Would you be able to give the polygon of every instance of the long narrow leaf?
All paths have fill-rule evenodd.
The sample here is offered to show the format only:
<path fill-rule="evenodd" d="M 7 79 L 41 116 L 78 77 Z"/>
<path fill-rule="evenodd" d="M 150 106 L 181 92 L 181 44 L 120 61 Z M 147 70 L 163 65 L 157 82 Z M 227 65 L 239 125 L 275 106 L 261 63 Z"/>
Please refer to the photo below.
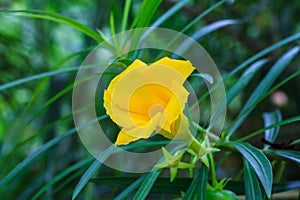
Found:
<path fill-rule="evenodd" d="M 167 20 L 168 19 L 177 12 L 184 6 L 192 0 L 183 0 L 181 1 L 180 1 L 173 6 L 173 7 L 168 10 L 161 16 L 152 24 L 151 23 L 151 27 L 157 27 Z"/>
<path fill-rule="evenodd" d="M 138 179 L 135 181 L 129 186 L 124 190 L 115 198 L 113 199 L 116 200 L 122 200 L 127 198 L 133 191 L 137 189 L 139 185 L 143 182 L 146 176 L 144 175 L 142 176 Z"/>
<path fill-rule="evenodd" d="M 278 110 L 276 110 L 272 112 L 267 112 L 263 113 L 264 125 L 266 127 L 267 127 L 278 122 L 282 121 L 282 119 L 281 112 Z M 265 139 L 270 142 L 274 142 L 277 137 L 280 127 L 279 125 L 278 127 L 270 129 L 265 131 Z M 266 148 L 270 147 L 268 146 L 270 145 L 265 145 Z"/>
<path fill-rule="evenodd" d="M 268 153 L 274 154 L 288 159 L 296 162 L 299 164 L 300 164 L 300 153 L 299 151 L 289 150 L 268 150 Z"/>
<path fill-rule="evenodd" d="M 47 189 L 56 183 L 64 178 L 71 173 L 83 167 L 89 163 L 95 158 L 92 157 L 88 157 L 90 158 L 87 158 L 66 169 L 62 172 L 56 176 L 49 182 L 40 189 L 32 198 L 32 200 L 38 199 Z"/>
<path fill-rule="evenodd" d="M 183 199 L 186 200 L 193 199 L 206 200 L 206 189 L 208 178 L 208 168 L 204 165 L 202 165 L 202 166 L 199 170 L 197 175 L 194 178 L 192 182 L 188 188 Z"/>
<path fill-rule="evenodd" d="M 65 138 L 72 135 L 72 134 L 76 133 L 76 131 L 90 125 L 90 124 L 98 122 L 100 120 L 106 119 L 107 117 L 107 115 L 99 117 L 95 120 L 93 120 L 76 128 L 71 129 L 68 131 L 54 138 L 40 147 L 33 153 L 27 157 L 22 161 L 13 169 L 1 180 L 0 181 L 0 188 L 7 184 L 9 182 L 16 176 L 23 171 L 26 166 L 30 163 L 37 157 L 58 143 Z"/>
<path fill-rule="evenodd" d="M 101 160 L 95 160 L 92 164 L 86 171 L 83 175 L 78 183 L 75 188 L 73 192 L 72 199 L 75 199 L 85 186 L 94 174 L 100 167 L 101 166 L 103 161 L 107 159 L 114 151 L 116 148 L 114 144 L 113 144 L 100 155 Z"/>
<path fill-rule="evenodd" d="M 233 100 L 249 83 L 252 79 L 256 73 L 268 60 L 266 59 L 262 59 L 257 61 L 251 65 L 249 67 L 241 76 L 237 82 L 231 87 L 224 98 L 226 98 L 226 104 L 229 105 Z M 225 105 L 221 103 L 218 107 L 214 113 L 211 121 L 209 126 L 212 127 L 213 127 L 215 122 L 216 122 L 218 117 L 221 116 L 222 112 L 224 112 L 226 108 L 226 107 L 222 105 Z M 224 101 L 225 101 L 225 99 L 221 100 Z"/>
<path fill-rule="evenodd" d="M 151 191 L 154 193 L 163 194 L 179 194 L 183 191 L 187 191 L 193 180 L 192 178 L 176 178 L 172 183 L 168 177 L 158 177 Z M 101 185 L 107 185 L 112 186 L 116 188 L 122 189 L 126 187 L 141 178 L 137 176 L 108 176 L 106 177 L 99 177 L 91 180 L 93 183 Z M 300 188 L 300 179 L 295 181 L 285 182 L 274 183 L 272 189 L 272 194 L 291 190 Z M 230 190 L 239 195 L 245 195 L 245 186 L 244 182 L 236 181 L 231 181 L 226 184 L 225 189 Z"/>
<path fill-rule="evenodd" d="M 176 49 L 177 54 L 183 53 L 187 51 L 192 43 L 194 42 L 193 40 L 199 40 L 201 38 L 209 33 L 210 33 L 221 28 L 226 26 L 240 23 L 238 20 L 228 19 L 224 20 L 222 20 L 215 22 L 214 22 L 202 28 L 191 36 L 192 40 L 188 40 L 183 42 L 178 48 L 177 51 Z M 173 53 L 172 58 L 176 58 L 179 56 L 174 54 Z"/>
<path fill-rule="evenodd" d="M 224 76 L 224 80 L 225 80 L 230 77 L 237 73 L 243 69 L 248 65 L 258 59 L 262 57 L 284 45 L 299 39 L 300 37 L 300 33 L 298 32 L 288 37 L 283 39 L 276 43 L 268 47 L 257 53 L 248 59 L 243 62 L 243 63 L 236 67 L 231 72 Z"/>
<path fill-rule="evenodd" d="M 295 122 L 300 121 L 300 115 L 297 116 L 293 117 L 292 117 L 276 123 L 271 125 L 267 127 L 265 127 L 261 129 L 249 134 L 246 136 L 242 138 L 238 139 L 238 141 L 244 141 L 261 133 L 267 130 L 281 126 L 288 124 L 294 123 Z"/>
<path fill-rule="evenodd" d="M 145 200 L 148 195 L 155 182 L 162 170 L 160 169 L 158 170 L 149 172 L 145 178 L 142 184 L 136 193 L 133 199 L 134 200 Z"/>
<path fill-rule="evenodd" d="M 262 199 L 262 195 L 259 183 L 257 179 L 257 177 L 254 171 L 247 160 L 244 157 L 244 173 L 245 191 L 246 199 L 249 200 L 260 200 Z"/>
<path fill-rule="evenodd" d="M 149 25 L 149 23 L 153 16 L 160 4 L 161 4 L 162 0 L 144 0 L 135 17 L 133 22 L 131 26 L 131 28 L 136 28 L 145 27 Z"/>
<path fill-rule="evenodd" d="M 230 142 L 230 144 L 236 148 L 249 163 L 251 165 L 259 179 L 268 197 L 270 198 L 272 189 L 272 184 L 273 178 L 272 171 L 272 167 L 269 161 L 263 153 L 256 148 L 252 146 L 248 143 L 240 142 Z"/>
<path fill-rule="evenodd" d="M 284 54 L 274 65 L 265 77 L 260 83 L 245 104 L 243 108 L 238 116 L 236 121 L 230 129 L 227 134 L 227 137 L 229 137 L 237 130 L 254 108 L 249 108 L 258 101 L 262 95 L 264 95 L 270 88 L 277 78 L 282 72 L 285 68 L 299 52 L 299 48 L 298 46 L 293 48 Z"/>
<path fill-rule="evenodd" d="M 6 11 L 1 11 L 0 14 L 17 13 L 23 13 L 23 16 L 33 17 L 36 18 L 45 19 L 60 23 L 65 24 L 74 28 L 78 30 L 83 33 L 99 42 L 103 42 L 104 40 L 99 34 L 88 27 L 84 25 L 73 19 L 68 18 L 56 13 L 46 11 L 42 10 L 4 10 Z"/>

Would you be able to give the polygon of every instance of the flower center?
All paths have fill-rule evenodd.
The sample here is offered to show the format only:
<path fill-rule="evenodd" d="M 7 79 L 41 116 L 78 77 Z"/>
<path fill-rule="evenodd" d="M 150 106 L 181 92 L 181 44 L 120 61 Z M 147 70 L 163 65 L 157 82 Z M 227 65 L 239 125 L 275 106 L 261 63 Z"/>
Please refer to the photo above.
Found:
<path fill-rule="evenodd" d="M 155 104 L 151 106 L 149 110 L 149 117 L 152 118 L 157 114 L 159 113 L 163 113 L 164 111 L 164 107 L 162 105 L 158 104 Z"/>

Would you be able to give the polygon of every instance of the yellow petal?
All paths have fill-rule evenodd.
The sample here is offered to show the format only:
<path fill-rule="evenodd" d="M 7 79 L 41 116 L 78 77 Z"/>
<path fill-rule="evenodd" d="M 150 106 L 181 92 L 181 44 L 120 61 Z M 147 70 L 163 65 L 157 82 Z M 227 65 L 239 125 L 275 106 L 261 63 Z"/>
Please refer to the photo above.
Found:
<path fill-rule="evenodd" d="M 175 122 L 174 121 L 178 119 L 178 118 L 182 113 L 183 111 L 188 98 L 189 93 L 188 92 L 183 86 L 175 82 L 173 82 L 173 94 L 165 109 L 166 115 L 166 122 L 162 129 L 166 129 L 165 130 L 172 133 L 171 129 L 170 128 L 171 124 Z"/>
<path fill-rule="evenodd" d="M 162 65 L 170 67 L 174 69 L 183 76 L 184 80 L 185 79 L 192 73 L 195 68 L 193 66 L 190 61 L 179 60 L 171 59 L 167 57 L 165 57 L 157 61 L 151 65 L 149 66 L 151 67 L 157 65 Z"/>
<path fill-rule="evenodd" d="M 156 84 L 148 84 L 139 88 L 130 96 L 129 105 L 129 109 L 130 111 L 142 114 L 146 116 L 149 116 L 149 113 L 151 109 L 154 105 L 160 105 L 163 107 L 167 106 L 166 105 L 166 101 L 165 103 L 160 97 L 161 96 L 156 95 L 152 90 L 159 90 L 161 86 L 160 86 Z"/>
<path fill-rule="evenodd" d="M 116 105 L 112 105 L 112 104 L 110 101 L 109 103 L 105 103 L 104 105 L 106 109 L 107 113 L 113 121 L 117 124 L 122 127 L 132 127 L 136 126 L 143 125 L 147 124 L 149 121 L 150 120 L 148 115 L 143 115 L 136 113 L 134 113 L 125 109 L 123 109 Z M 108 93 L 106 92 L 104 93 L 105 97 L 106 98 L 110 98 Z M 109 106 L 107 105 L 105 104 L 109 104 Z"/>
<path fill-rule="evenodd" d="M 127 145 L 129 143 L 137 140 L 141 138 L 131 136 L 131 135 L 126 134 L 126 133 L 121 130 L 118 135 L 117 139 L 115 143 L 117 145 Z"/>
<path fill-rule="evenodd" d="M 136 126 L 132 128 L 123 128 L 119 134 L 116 143 L 116 145 L 125 145 L 136 140 L 144 138 L 146 139 L 150 137 L 152 133 L 155 129 L 158 124 L 159 121 L 162 114 L 160 113 L 159 113 L 153 117 L 146 126 Z"/>
<path fill-rule="evenodd" d="M 123 77 L 127 75 L 126 74 L 136 68 L 148 67 L 147 66 L 144 62 L 143 62 L 137 59 L 123 71 L 120 74 L 113 78 L 113 79 L 110 83 L 108 88 L 107 89 L 107 90 L 111 95 L 112 93 L 115 88 L 116 84 L 118 84 L 119 80 Z"/>
<path fill-rule="evenodd" d="M 167 131 L 164 129 L 159 132 L 158 133 L 163 136 L 170 139 L 174 139 L 176 137 L 177 140 L 190 141 L 191 139 L 191 134 L 189 128 L 189 122 L 185 115 L 182 112 L 178 117 L 170 126 L 170 131 Z"/>

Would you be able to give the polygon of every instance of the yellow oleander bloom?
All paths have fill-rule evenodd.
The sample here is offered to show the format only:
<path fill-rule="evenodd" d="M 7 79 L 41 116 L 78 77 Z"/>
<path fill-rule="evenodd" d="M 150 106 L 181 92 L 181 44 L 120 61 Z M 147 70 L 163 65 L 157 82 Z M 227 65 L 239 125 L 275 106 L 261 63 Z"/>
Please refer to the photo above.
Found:
<path fill-rule="evenodd" d="M 176 60 L 165 57 L 148 66 L 148 65 L 137 59 L 125 70 L 114 78 L 104 93 L 104 106 L 111 119 L 122 128 L 117 138 L 116 145 L 125 145 L 133 141 L 143 138 L 149 138 L 154 131 L 170 139 L 174 138 L 176 134 L 180 134 L 189 131 L 188 121 L 183 112 L 189 93 L 183 86 L 186 79 L 192 72 L 195 69 L 189 61 Z"/>

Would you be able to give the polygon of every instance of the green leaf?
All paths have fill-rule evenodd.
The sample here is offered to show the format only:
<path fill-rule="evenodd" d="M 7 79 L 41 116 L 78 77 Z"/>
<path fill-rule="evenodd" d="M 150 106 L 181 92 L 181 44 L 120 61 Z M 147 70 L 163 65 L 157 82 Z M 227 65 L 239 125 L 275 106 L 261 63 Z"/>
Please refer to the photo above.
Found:
<path fill-rule="evenodd" d="M 265 55 L 271 52 L 280 47 L 296 40 L 300 38 L 300 33 L 296 33 L 296 34 L 290 36 L 276 43 L 257 53 L 248 59 L 238 66 L 236 67 L 229 73 L 224 76 L 222 81 L 224 81 L 228 79 L 230 77 L 234 75 L 243 69 L 251 63 Z M 210 93 L 214 91 L 214 89 L 222 82 L 219 82 L 212 90 L 208 91 L 204 94 L 202 96 L 198 101 L 197 103 L 199 103 L 206 99 L 210 94 Z M 289 76 L 290 77 L 286 79 L 279 84 L 278 84 L 276 88 L 279 88 L 279 86 L 284 84 L 299 74 L 299 71 L 298 71 Z M 196 106 L 198 104 L 194 104 L 192 107 Z"/>
<path fill-rule="evenodd" d="M 231 72 L 224 76 L 224 80 L 225 80 L 240 71 L 248 65 L 258 59 L 264 56 L 278 48 L 284 45 L 299 39 L 300 37 L 300 33 L 298 32 L 288 37 L 283 39 L 276 43 L 268 47 L 257 53 L 248 59 L 238 66 L 234 68 Z"/>
<path fill-rule="evenodd" d="M 192 1 L 190 0 L 182 0 L 177 3 L 172 7 L 168 10 L 162 15 L 152 24 L 151 25 L 150 27 L 157 27 L 167 20 L 168 19 L 177 12 L 188 3 Z"/>
<path fill-rule="evenodd" d="M 236 148 L 249 163 L 251 165 L 259 179 L 268 197 L 270 198 L 272 189 L 272 184 L 273 178 L 272 171 L 272 167 L 269 161 L 263 153 L 248 143 L 240 142 L 231 142 L 228 144 L 230 144 Z"/>
<path fill-rule="evenodd" d="M 264 66 L 268 61 L 268 59 L 263 59 L 259 60 L 250 65 L 239 78 L 236 83 L 232 86 L 226 94 L 227 100 L 227 105 L 231 103 L 234 98 L 248 85 L 258 70 L 260 70 L 262 66 Z"/>
<path fill-rule="evenodd" d="M 90 158 L 87 158 L 66 169 L 65 169 L 59 174 L 53 178 L 52 179 L 52 180 L 42 187 L 32 198 L 34 200 L 34 199 L 38 199 L 48 188 L 52 186 L 59 181 L 65 178 L 66 176 L 75 171 L 78 170 L 86 165 L 91 162 L 91 161 L 95 159 L 92 157 L 88 157 Z"/>
<path fill-rule="evenodd" d="M 265 127 L 261 129 L 249 134 L 242 138 L 238 139 L 238 141 L 243 141 L 255 136 L 267 130 L 278 127 L 279 126 L 281 126 L 295 122 L 300 121 L 300 115 L 294 117 L 292 117 L 288 119 L 286 119 L 282 121 L 278 122 L 267 127 Z"/>
<path fill-rule="evenodd" d="M 244 173 L 245 191 L 246 199 L 249 200 L 260 200 L 262 199 L 262 195 L 260 186 L 256 176 L 255 172 L 249 164 L 247 160 L 246 159 L 242 159 L 244 160 Z"/>
<path fill-rule="evenodd" d="M 131 28 L 135 28 L 146 27 L 148 26 L 153 16 L 160 4 L 161 4 L 162 0 L 144 0 L 135 17 L 131 26 Z"/>
<path fill-rule="evenodd" d="M 32 162 L 35 158 L 39 156 L 58 143 L 62 140 L 69 136 L 70 136 L 75 133 L 76 133 L 76 131 L 81 129 L 85 127 L 91 125 L 89 124 L 95 123 L 108 117 L 107 116 L 107 115 L 103 116 L 102 116 L 83 125 L 76 128 L 71 129 L 64 133 L 52 139 L 51 140 L 40 147 L 30 155 L 23 160 L 3 178 L 0 181 L 0 188 L 7 184 L 8 183 L 16 176 L 23 171 L 28 164 Z"/>
<path fill-rule="evenodd" d="M 300 164 L 300 153 L 299 151 L 287 150 L 269 150 L 266 152 L 273 154 L 283 157 L 296 162 Z"/>
<path fill-rule="evenodd" d="M 127 198 L 133 191 L 137 189 L 140 184 L 142 183 L 146 176 L 147 175 L 144 175 L 142 176 L 136 180 L 129 186 L 124 190 L 115 198 L 113 199 L 116 200 L 122 200 Z M 126 185 L 128 185 L 127 183 Z"/>
<path fill-rule="evenodd" d="M 160 4 L 161 4 L 162 0 L 144 0 L 135 17 L 133 22 L 131 26 L 131 29 L 136 28 L 147 27 L 149 24 L 153 16 Z M 130 49 L 133 50 L 134 50 L 137 45 L 140 41 L 140 39 L 143 34 L 141 31 L 138 30 L 133 32 L 132 40 L 130 45 Z M 129 57 L 133 55 L 133 51 L 132 53 L 128 53 Z M 134 53 L 139 53 L 137 52 L 136 52 Z"/>
<path fill-rule="evenodd" d="M 0 14 L 19 13 L 23 13 L 23 16 L 28 17 L 43 19 L 44 19 L 56 22 L 67 25 L 76 29 L 88 36 L 94 39 L 99 42 L 99 43 L 104 41 L 104 40 L 99 34 L 88 27 L 84 25 L 73 19 L 68 18 L 56 13 L 46 11 L 42 10 L 8 10 L 4 11 L 1 11 Z"/>
<path fill-rule="evenodd" d="M 193 199 L 206 200 L 206 190 L 208 179 L 208 168 L 204 165 L 202 165 L 202 166 L 199 170 L 197 175 L 194 178 L 188 189 L 185 194 L 183 199 L 186 200 Z"/>
<path fill-rule="evenodd" d="M 157 171 L 152 171 L 148 173 L 139 189 L 138 190 L 133 198 L 133 200 L 145 200 L 148 195 L 155 182 L 162 170 L 155 170 Z"/>
<path fill-rule="evenodd" d="M 267 112 L 263 113 L 264 125 L 266 127 L 267 127 L 278 122 L 282 121 L 282 118 L 281 113 L 278 109 L 272 112 Z M 270 142 L 274 142 L 277 137 L 280 127 L 279 125 L 278 127 L 266 130 L 265 133 L 265 139 Z M 266 148 L 270 147 L 268 146 L 270 145 L 265 145 Z"/>
<path fill-rule="evenodd" d="M 75 199 L 85 186 L 87 183 L 98 169 L 101 167 L 103 161 L 107 159 L 114 151 L 116 148 L 116 147 L 113 143 L 110 147 L 105 150 L 99 158 L 101 158 L 101 160 L 95 160 L 92 164 L 86 171 L 83 175 L 80 180 L 77 184 L 73 192 L 72 199 Z"/>
<path fill-rule="evenodd" d="M 237 117 L 236 121 L 233 125 L 228 132 L 226 136 L 229 137 L 234 133 L 245 120 L 254 108 L 255 107 L 250 107 L 254 104 L 259 100 L 261 100 L 260 97 L 264 95 L 270 88 L 277 78 L 282 72 L 285 68 L 299 52 L 299 46 L 293 48 L 284 54 L 274 65 L 264 78 L 259 84 L 255 90 L 252 94 L 248 99 L 243 108 Z"/>
<path fill-rule="evenodd" d="M 259 69 L 267 62 L 268 62 L 268 59 L 262 59 L 255 62 L 251 65 L 249 67 L 241 76 L 237 82 L 232 86 L 226 94 L 226 104 L 229 105 L 238 94 L 247 86 L 254 76 Z M 218 107 L 214 113 L 210 123 L 210 127 L 213 127 L 219 116 L 221 116 L 222 112 L 225 112 L 226 107 L 221 103 Z M 225 99 L 221 100 L 224 101 L 225 101 Z"/>
<path fill-rule="evenodd" d="M 190 36 L 193 40 L 191 40 L 189 39 L 183 42 L 182 43 L 177 49 L 176 52 L 178 53 L 172 55 L 172 58 L 178 58 L 178 55 L 187 51 L 194 41 L 194 40 L 198 40 L 209 33 L 210 33 L 221 28 L 226 26 L 240 23 L 238 20 L 228 19 L 224 20 L 222 20 L 215 22 L 212 23 L 201 28 L 201 29 Z"/>
<path fill-rule="evenodd" d="M 46 72 L 39 74 L 24 78 L 20 79 L 4 84 L 0 86 L 0 91 L 3 90 L 8 89 L 8 88 L 23 84 L 24 83 L 35 80 L 41 79 L 47 77 L 53 76 L 59 74 L 71 72 L 76 71 L 80 68 L 77 67 L 71 67 L 69 68 L 56 70 L 54 71 Z"/>
<path fill-rule="evenodd" d="M 290 143 L 290 145 L 295 145 L 300 143 L 300 138 L 298 139 L 297 139 Z"/>
<path fill-rule="evenodd" d="M 131 0 L 126 0 L 125 2 L 123 14 L 122 19 L 121 32 L 125 31 L 126 29 L 128 18 L 131 4 Z"/>
<path fill-rule="evenodd" d="M 226 20 L 222 20 L 214 22 L 203 27 L 198 31 L 191 35 L 191 38 L 195 39 L 193 40 L 198 40 L 209 33 L 213 32 L 214 31 L 229 25 L 238 24 L 241 22 L 238 20 L 228 19 L 224 19 Z"/>
<path fill-rule="evenodd" d="M 192 178 L 177 178 L 171 183 L 168 177 L 159 177 L 155 182 L 151 190 L 153 193 L 164 194 L 181 194 L 182 191 L 187 191 L 193 180 Z M 115 187 L 120 189 L 124 188 L 138 180 L 141 176 L 107 176 L 103 177 L 98 177 L 90 181 L 98 185 L 107 185 Z M 272 189 L 273 194 L 276 193 L 292 190 L 300 188 L 300 180 L 295 181 L 285 182 L 274 183 Z M 245 186 L 244 182 L 236 181 L 229 181 L 226 185 L 224 189 L 230 190 L 239 195 L 245 195 Z"/>
<path fill-rule="evenodd" d="M 205 16 L 215 9 L 219 6 L 226 2 L 228 0 L 222 0 L 216 3 L 206 10 L 200 14 L 196 17 L 189 23 L 179 32 L 183 33 L 186 32 L 186 31 L 196 24 Z"/>

